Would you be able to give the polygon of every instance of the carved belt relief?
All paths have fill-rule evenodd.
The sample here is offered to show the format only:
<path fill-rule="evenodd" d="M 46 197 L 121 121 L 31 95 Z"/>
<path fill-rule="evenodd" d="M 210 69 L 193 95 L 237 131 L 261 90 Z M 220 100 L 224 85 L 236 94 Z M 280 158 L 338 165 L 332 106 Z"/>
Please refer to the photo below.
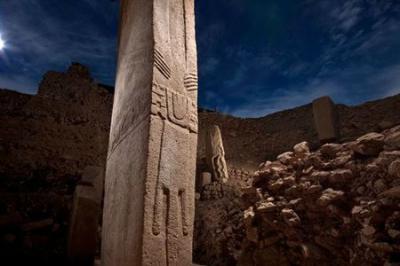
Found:
<path fill-rule="evenodd" d="M 153 84 L 151 113 L 158 116 L 164 120 L 165 119 L 174 124 L 187 129 L 191 132 L 197 133 L 197 107 L 196 103 L 192 101 L 189 97 L 178 93 L 170 89 L 165 86 L 160 85 L 154 82 Z"/>

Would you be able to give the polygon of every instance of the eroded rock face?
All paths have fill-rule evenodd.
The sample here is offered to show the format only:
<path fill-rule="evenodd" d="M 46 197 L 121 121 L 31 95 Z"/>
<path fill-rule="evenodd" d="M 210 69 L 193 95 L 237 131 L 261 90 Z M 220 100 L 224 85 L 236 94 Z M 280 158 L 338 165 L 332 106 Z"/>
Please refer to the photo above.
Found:
<path fill-rule="evenodd" d="M 236 169 L 229 170 L 229 180 L 225 183 L 210 183 L 204 186 L 200 196 L 196 201 L 194 237 L 194 261 L 202 264 L 211 266 L 224 265 L 235 265 L 240 258 L 242 241 L 246 235 L 258 237 L 256 232 L 244 232 L 244 227 L 243 223 L 251 219 L 252 212 L 242 213 L 244 211 L 241 198 L 242 192 L 239 188 L 250 184 L 252 179 L 249 172 Z M 257 191 L 251 187 L 251 196 L 257 197 Z"/>
<path fill-rule="evenodd" d="M 20 178 L 24 180 L 37 176 L 45 176 L 58 179 L 81 175 L 85 167 L 89 165 L 103 166 L 106 158 L 112 102 L 112 94 L 103 87 L 93 81 L 87 68 L 78 64 L 72 64 L 65 73 L 53 72 L 46 73 L 39 87 L 38 94 L 33 96 L 20 94 L 0 89 L 0 125 L 0 175 L 4 178 Z"/>
<path fill-rule="evenodd" d="M 353 146 L 353 150 L 357 153 L 362 155 L 373 156 L 379 154 L 380 151 L 382 151 L 384 143 L 384 136 L 383 134 L 375 133 L 370 133 L 361 137 L 356 140 Z"/>
<path fill-rule="evenodd" d="M 87 68 L 78 64 L 72 64 L 65 73 L 49 72 L 43 78 L 37 95 L 25 95 L 5 90 L 0 90 L 0 232 L 1 259 L 8 255 L 12 260 L 11 265 L 44 264 L 51 261 L 50 265 L 57 265 L 66 260 L 67 236 L 71 224 L 72 198 L 76 185 L 81 182 L 87 185 L 93 181 L 84 174 L 87 165 L 104 166 L 107 151 L 108 135 L 112 102 L 112 93 L 103 86 L 93 81 Z M 95 234 L 99 228 L 94 224 Z M 83 211 L 85 215 L 91 211 Z"/>
<path fill-rule="evenodd" d="M 276 161 L 263 163 L 260 169 L 255 173 L 253 185 L 243 190 L 243 200 L 247 208 L 244 212 L 243 221 L 245 228 L 246 238 L 238 265 L 394 265 L 400 262 L 400 184 L 399 176 L 400 156 L 394 140 L 400 131 L 400 126 L 378 133 L 371 133 L 359 138 L 354 142 L 341 144 L 324 144 L 319 151 L 309 153 L 306 142 L 295 145 L 294 152 L 282 153 Z"/>

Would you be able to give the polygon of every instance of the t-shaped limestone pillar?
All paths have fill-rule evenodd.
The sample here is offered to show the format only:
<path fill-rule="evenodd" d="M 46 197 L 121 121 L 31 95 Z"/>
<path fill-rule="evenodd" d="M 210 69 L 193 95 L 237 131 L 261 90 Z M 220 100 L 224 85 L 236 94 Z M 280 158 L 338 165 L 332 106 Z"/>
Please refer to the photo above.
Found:
<path fill-rule="evenodd" d="M 213 176 L 213 180 L 222 183 L 228 182 L 228 174 L 227 167 L 225 159 L 225 154 L 220 128 L 216 125 L 212 125 L 208 130 L 207 138 L 206 142 L 207 164 L 211 171 Z"/>
<path fill-rule="evenodd" d="M 192 239 L 194 208 L 194 193 L 197 135 L 197 58 L 195 38 L 194 0 L 123 0 L 121 4 L 121 13 L 118 67 L 106 173 L 102 247 L 102 262 L 104 266 L 177 265 L 187 266 L 192 264 Z"/>

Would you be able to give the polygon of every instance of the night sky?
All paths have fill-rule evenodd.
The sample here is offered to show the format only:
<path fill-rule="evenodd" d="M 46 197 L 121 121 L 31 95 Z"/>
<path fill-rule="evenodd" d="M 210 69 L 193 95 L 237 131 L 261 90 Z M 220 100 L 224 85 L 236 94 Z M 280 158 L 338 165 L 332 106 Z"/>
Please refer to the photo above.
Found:
<path fill-rule="evenodd" d="M 304 104 L 322 95 L 330 95 L 338 103 L 355 104 L 400 93 L 400 0 L 197 0 L 197 36 L 199 59 L 199 101 L 200 106 L 244 117 L 255 117 Z M 118 1 L 102 0 L 0 0 L 0 34 L 6 45 L 0 53 L 0 87 L 34 94 L 43 74 L 48 70 L 65 71 L 72 61 L 88 65 L 97 82 L 114 85 L 117 30 L 119 9 Z"/>

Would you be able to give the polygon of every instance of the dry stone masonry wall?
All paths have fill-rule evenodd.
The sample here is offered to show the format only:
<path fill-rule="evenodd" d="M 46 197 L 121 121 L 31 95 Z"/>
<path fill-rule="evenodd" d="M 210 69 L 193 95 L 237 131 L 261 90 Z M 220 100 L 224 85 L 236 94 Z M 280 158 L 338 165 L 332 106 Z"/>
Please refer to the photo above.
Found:
<path fill-rule="evenodd" d="M 67 238 L 72 208 L 73 193 L 86 166 L 104 164 L 106 156 L 113 94 L 104 86 L 96 84 L 85 67 L 74 63 L 66 73 L 48 72 L 41 82 L 38 95 L 25 95 L 5 90 L 0 90 L 0 129 L 0 242 L 2 254 L 15 255 L 21 250 L 31 258 L 41 256 L 46 260 L 65 255 Z M 259 163 L 291 149 L 296 143 L 306 140 L 312 150 L 320 146 L 315 120 L 313 106 L 309 104 L 256 119 L 242 119 L 214 112 L 199 112 L 198 177 L 203 172 L 211 172 L 206 166 L 206 133 L 209 126 L 218 125 L 221 130 L 229 178 L 228 182 L 222 185 L 206 175 L 198 190 L 196 205 L 196 220 L 194 246 L 194 256 L 198 262 L 209 265 L 231 265 L 247 254 L 241 255 L 244 223 L 243 213 L 250 205 L 243 205 L 240 188 L 249 185 L 252 179 L 248 171 L 255 168 Z M 340 134 L 337 142 L 351 141 L 368 132 L 378 132 L 392 127 L 400 122 L 400 113 L 392 110 L 400 110 L 400 95 L 353 107 L 335 105 L 337 117 L 336 125 Z M 361 184 L 350 188 L 340 189 L 339 184 L 330 186 L 322 182 L 323 191 L 330 188 L 322 199 L 336 196 L 340 198 L 341 190 L 346 200 L 351 190 L 351 199 L 355 198 L 354 193 L 365 193 L 366 202 L 357 202 L 352 205 L 368 210 L 376 222 L 375 204 L 369 203 L 369 198 L 374 198 L 373 189 L 393 188 L 386 178 L 377 178 L 387 173 L 379 171 L 368 178 L 355 178 Z M 368 160 L 388 157 L 391 161 L 398 151 L 392 148 L 398 137 L 394 135 L 385 140 L 384 151 L 378 156 L 367 155 L 359 156 L 363 151 L 367 153 L 372 149 L 368 146 L 350 156 L 357 165 L 369 165 Z M 165 87 L 156 84 L 153 97 L 155 107 L 152 112 L 167 119 L 165 109 L 171 94 Z M 283 214 L 291 224 L 304 220 L 303 213 L 292 208 L 295 214 L 285 210 Z M 397 214 L 390 213 L 387 224 L 391 235 L 396 235 Z M 388 231 L 380 238 L 384 225 L 380 222 L 373 236 L 382 243 L 387 240 Z M 340 167 L 330 179 L 349 178 L 349 171 Z M 339 152 L 331 159 L 338 164 L 348 149 L 346 144 L 339 144 L 343 152 Z M 157 70 L 169 76 L 163 67 L 161 57 L 157 54 Z M 387 168 L 391 176 L 396 176 L 399 162 Z M 395 260 L 397 255 L 378 256 L 378 261 Z M 257 256 L 265 253 L 253 242 L 245 242 L 256 246 Z M 329 145 L 320 150 L 322 160 L 328 162 L 322 150 L 331 149 Z M 188 78 L 185 84 L 191 89 L 196 82 Z M 261 239 L 258 231 L 251 229 L 249 234 Z M 397 190 L 389 190 L 386 194 L 391 199 Z M 128 124 L 128 120 L 120 125 L 123 133 Z M 371 172 L 375 167 L 370 166 L 362 172 Z M 282 182 L 293 182 L 289 175 Z M 184 124 L 190 129 L 189 122 L 194 120 L 187 119 Z M 347 206 L 345 201 L 338 201 L 339 205 Z M 280 185 L 280 181 L 270 188 L 274 189 Z M 281 155 L 283 161 L 291 156 Z M 316 175 L 320 173 L 314 169 L 312 173 Z M 335 169 L 322 170 L 329 173 Z M 259 217 L 255 208 L 254 215 Z M 254 206 L 258 200 L 252 200 Z M 299 246 L 293 246 L 292 252 Z M 358 225 L 360 230 L 365 225 Z M 296 179 L 295 184 L 302 183 Z M 383 217 L 387 217 L 385 210 Z"/>
<path fill-rule="evenodd" d="M 246 235 L 243 252 L 238 265 L 397 265 L 400 260 L 400 125 L 379 133 L 369 133 L 352 142 L 341 144 L 325 144 L 315 152 L 311 152 L 306 142 L 295 145 L 293 151 L 280 154 L 276 161 L 268 161 L 262 164 L 260 169 L 254 175 L 253 185 L 244 189 L 243 200 L 247 207 L 243 216 Z"/>

